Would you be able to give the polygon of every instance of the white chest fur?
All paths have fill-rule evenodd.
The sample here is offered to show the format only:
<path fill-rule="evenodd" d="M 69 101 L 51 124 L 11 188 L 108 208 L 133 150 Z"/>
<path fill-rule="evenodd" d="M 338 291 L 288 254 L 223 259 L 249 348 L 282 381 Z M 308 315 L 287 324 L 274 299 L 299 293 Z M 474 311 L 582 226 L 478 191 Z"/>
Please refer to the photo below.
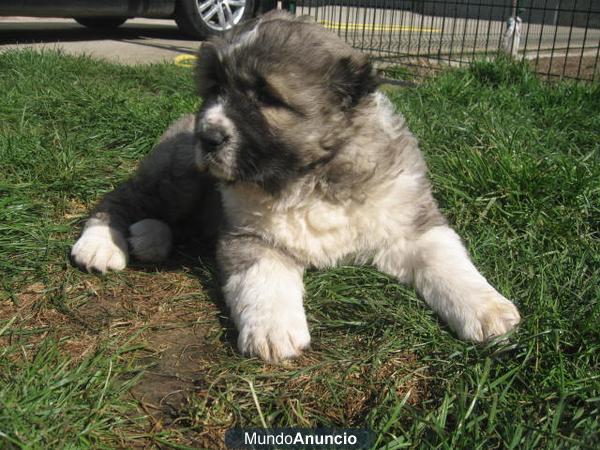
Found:
<path fill-rule="evenodd" d="M 401 176 L 368 195 L 366 201 L 355 201 L 333 202 L 313 194 L 295 200 L 293 195 L 283 200 L 276 200 L 253 187 L 222 187 L 223 202 L 228 221 L 236 230 L 256 235 L 277 247 L 282 248 L 305 264 L 317 267 L 325 267 L 332 266 L 344 259 L 357 259 L 365 261 L 371 258 L 374 249 L 381 246 L 382 242 L 409 233 L 409 224 L 414 214 L 410 185 L 418 183 L 414 176 Z"/>
<path fill-rule="evenodd" d="M 287 205 L 247 188 L 227 188 L 222 189 L 224 208 L 229 222 L 236 229 L 257 235 L 266 241 L 285 250 L 305 263 L 318 267 L 330 266 L 340 259 L 356 252 L 359 247 L 359 227 L 353 225 L 357 218 L 350 205 L 339 205 L 311 196 L 302 200 L 293 206 Z"/>

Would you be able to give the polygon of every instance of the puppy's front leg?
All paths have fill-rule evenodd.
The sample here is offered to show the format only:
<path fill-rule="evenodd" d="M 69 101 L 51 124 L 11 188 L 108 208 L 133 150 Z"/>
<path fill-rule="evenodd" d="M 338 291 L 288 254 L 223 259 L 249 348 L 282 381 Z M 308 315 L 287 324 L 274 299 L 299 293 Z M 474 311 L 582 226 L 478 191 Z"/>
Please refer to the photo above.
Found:
<path fill-rule="evenodd" d="M 104 273 L 110 270 L 121 270 L 126 267 L 128 260 L 128 246 L 125 234 L 119 227 L 111 226 L 110 216 L 106 213 L 97 213 L 88 219 L 81 235 L 71 250 L 71 256 L 74 262 L 79 266 L 89 271 L 96 271 Z"/>
<path fill-rule="evenodd" d="M 432 227 L 418 236 L 415 241 L 405 241 L 398 246 L 394 255 L 394 248 L 379 255 L 376 261 L 379 268 L 404 280 L 413 282 L 417 290 L 425 300 L 450 326 L 463 340 L 481 342 L 503 335 L 515 327 L 520 322 L 520 316 L 514 304 L 497 292 L 478 271 L 471 261 L 458 235 L 449 226 L 441 225 Z"/>
<path fill-rule="evenodd" d="M 275 362 L 297 356 L 310 344 L 310 337 L 303 305 L 303 268 L 290 257 L 259 239 L 254 237 L 228 235 L 220 240 L 217 256 L 224 279 L 223 292 L 233 320 L 239 332 L 238 341 L 239 350 L 246 355 L 259 357 L 267 362 Z"/>

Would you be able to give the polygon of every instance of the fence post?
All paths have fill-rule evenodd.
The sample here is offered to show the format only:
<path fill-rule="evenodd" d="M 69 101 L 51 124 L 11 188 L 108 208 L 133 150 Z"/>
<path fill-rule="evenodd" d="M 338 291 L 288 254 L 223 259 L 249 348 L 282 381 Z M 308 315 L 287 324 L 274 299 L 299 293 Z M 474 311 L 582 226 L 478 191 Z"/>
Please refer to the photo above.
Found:
<path fill-rule="evenodd" d="M 503 39 L 503 50 L 513 58 L 517 58 L 519 49 L 522 24 L 522 19 L 518 16 L 521 9 L 519 5 L 519 0 L 512 0 L 511 16 L 507 20 L 507 29 L 504 34 Z"/>

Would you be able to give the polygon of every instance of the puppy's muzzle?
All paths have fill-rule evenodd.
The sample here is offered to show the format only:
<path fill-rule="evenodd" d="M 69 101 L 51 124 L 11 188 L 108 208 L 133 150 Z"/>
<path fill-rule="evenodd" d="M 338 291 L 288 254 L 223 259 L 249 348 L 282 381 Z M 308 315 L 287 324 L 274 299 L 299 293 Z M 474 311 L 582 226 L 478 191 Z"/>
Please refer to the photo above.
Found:
<path fill-rule="evenodd" d="M 217 151 L 231 139 L 231 136 L 224 127 L 218 124 L 214 124 L 207 122 L 202 122 L 198 131 L 198 138 L 200 139 L 202 146 L 204 152 L 209 153 Z"/>

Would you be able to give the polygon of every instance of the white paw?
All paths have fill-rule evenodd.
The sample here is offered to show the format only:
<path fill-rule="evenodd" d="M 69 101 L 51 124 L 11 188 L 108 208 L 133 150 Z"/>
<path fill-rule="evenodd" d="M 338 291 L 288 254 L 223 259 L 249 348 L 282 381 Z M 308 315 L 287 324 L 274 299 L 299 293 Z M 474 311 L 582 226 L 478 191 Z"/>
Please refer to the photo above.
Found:
<path fill-rule="evenodd" d="M 252 323 L 247 323 L 241 326 L 238 339 L 238 347 L 241 353 L 248 356 L 256 356 L 267 362 L 274 363 L 299 356 L 302 350 L 310 346 L 310 336 L 307 323 L 303 314 L 302 317 L 292 315 L 288 317 L 274 317 L 270 320 L 262 320 Z"/>
<path fill-rule="evenodd" d="M 165 260 L 168 256 L 172 247 L 172 235 L 170 227 L 164 222 L 154 219 L 145 219 L 132 224 L 129 228 L 130 237 L 128 239 L 131 249 L 131 254 L 141 261 L 150 262 L 160 262 Z"/>
<path fill-rule="evenodd" d="M 457 331 L 460 337 L 463 339 L 476 342 L 484 342 L 504 335 L 513 329 L 520 321 L 520 315 L 517 309 L 513 303 L 496 292 L 487 295 L 482 302 L 478 305 L 477 309 L 469 314 L 465 314 L 463 324 Z"/>
<path fill-rule="evenodd" d="M 223 287 L 223 294 L 239 333 L 238 340 L 238 348 L 243 355 L 256 356 L 268 362 L 276 362 L 298 356 L 310 343 L 310 336 L 303 304 L 303 293 L 302 270 L 285 259 L 272 254 L 270 258 L 264 257 L 251 266 L 229 276 Z M 247 257 L 237 249 L 240 258 Z M 255 248 L 249 247 L 250 256 Z M 234 268 L 235 263 L 228 262 Z"/>
<path fill-rule="evenodd" d="M 121 270 L 126 267 L 128 258 L 127 247 L 127 243 L 123 234 L 105 224 L 100 224 L 91 226 L 85 228 L 83 233 L 72 248 L 71 253 L 72 258 L 75 263 L 89 272 L 94 271 L 105 273 L 109 270 Z"/>

